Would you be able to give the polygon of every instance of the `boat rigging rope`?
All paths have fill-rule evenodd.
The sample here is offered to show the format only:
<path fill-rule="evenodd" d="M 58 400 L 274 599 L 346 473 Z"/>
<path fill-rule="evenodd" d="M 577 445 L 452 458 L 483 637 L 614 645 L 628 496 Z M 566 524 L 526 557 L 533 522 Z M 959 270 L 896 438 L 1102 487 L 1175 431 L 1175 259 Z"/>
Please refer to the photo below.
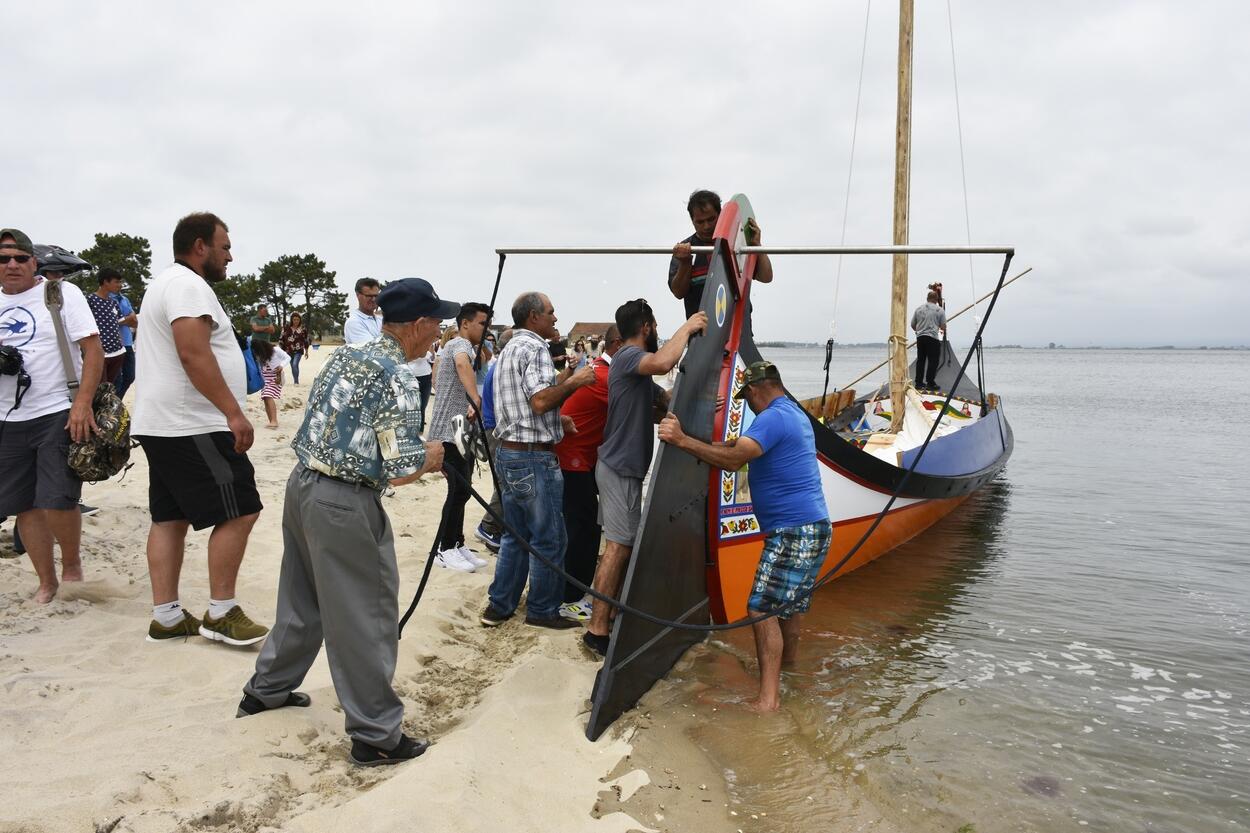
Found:
<path fill-rule="evenodd" d="M 869 23 L 871 11 L 871 0 L 867 0 L 866 6 L 864 30 L 855 108 L 853 121 L 850 154 L 845 192 L 840 245 L 845 245 L 852 177 L 854 166 L 856 144 L 862 94 L 868 38 Z M 838 255 L 833 304 L 833 320 L 830 333 L 829 344 L 831 345 L 835 336 L 837 312 L 843 261 L 843 255 Z M 826 375 L 826 392 L 828 387 L 828 379 Z"/>
<path fill-rule="evenodd" d="M 936 419 L 908 469 L 904 473 L 887 502 L 855 545 L 820 579 L 811 587 L 777 610 L 723 624 L 696 624 L 666 619 L 634 607 L 598 591 L 574 577 L 537 550 L 485 501 L 462 473 L 444 465 L 443 474 L 454 476 L 464 482 L 473 498 L 518 542 L 524 551 L 544 564 L 582 592 L 619 610 L 665 628 L 701 632 L 717 632 L 745 628 L 774 617 L 786 616 L 800 603 L 836 577 L 839 571 L 861 548 L 880 525 L 901 494 L 912 474 L 921 461 L 942 420 Z M 1004 284 L 1012 255 L 1006 254 L 999 279 L 973 341 L 939 413 L 946 413 L 957 389 L 978 349 L 984 330 Z M 399 634 L 415 610 L 424 591 L 440 543 L 443 526 L 441 522 L 439 533 L 432 547 L 417 591 L 399 625 Z M 502 255 L 496 293 L 503 264 Z"/>
<path fill-rule="evenodd" d="M 953 30 L 953 19 L 950 0 L 947 1 L 948 33 L 949 31 L 952 72 L 954 87 L 956 120 L 959 146 L 961 179 L 962 183 L 967 244 L 971 245 L 970 215 L 967 182 L 958 80 L 954 35 Z M 971 297 L 976 300 L 977 296 L 973 258 L 970 253 L 968 259 L 971 290 Z M 974 320 L 979 317 L 975 309 L 973 313 Z M 974 299 L 974 308 L 976 303 Z"/>

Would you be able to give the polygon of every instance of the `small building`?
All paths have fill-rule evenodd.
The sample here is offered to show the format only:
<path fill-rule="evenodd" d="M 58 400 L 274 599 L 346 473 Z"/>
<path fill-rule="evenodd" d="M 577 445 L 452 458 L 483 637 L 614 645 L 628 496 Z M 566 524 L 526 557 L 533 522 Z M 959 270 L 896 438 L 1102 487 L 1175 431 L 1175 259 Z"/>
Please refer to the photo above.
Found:
<path fill-rule="evenodd" d="M 576 343 L 578 339 L 585 339 L 589 342 L 593 340 L 597 344 L 601 342 L 607 330 L 615 322 L 577 322 L 567 334 L 566 339 L 567 343 L 571 345 Z"/>

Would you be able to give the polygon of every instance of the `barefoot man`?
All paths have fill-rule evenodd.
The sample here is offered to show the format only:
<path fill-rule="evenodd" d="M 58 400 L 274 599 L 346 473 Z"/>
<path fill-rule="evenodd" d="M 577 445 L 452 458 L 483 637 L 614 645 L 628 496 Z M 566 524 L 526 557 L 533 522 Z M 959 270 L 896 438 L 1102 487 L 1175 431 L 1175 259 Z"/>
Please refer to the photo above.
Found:
<path fill-rule="evenodd" d="M 763 360 L 748 367 L 736 399 L 745 399 L 756 417 L 744 436 L 728 444 L 709 444 L 685 435 L 676 416 L 668 414 L 659 426 L 660 439 L 718 468 L 734 472 L 750 462 L 750 485 L 754 510 L 766 537 L 748 605 L 751 617 L 774 612 L 778 614 L 753 625 L 760 670 L 760 691 L 750 706 L 759 711 L 776 711 L 780 704 L 780 666 L 794 660 L 799 638 L 799 618 L 809 607 L 809 593 L 830 544 L 831 527 L 820 481 L 812 428 L 806 414 L 786 393 L 776 366 Z"/>

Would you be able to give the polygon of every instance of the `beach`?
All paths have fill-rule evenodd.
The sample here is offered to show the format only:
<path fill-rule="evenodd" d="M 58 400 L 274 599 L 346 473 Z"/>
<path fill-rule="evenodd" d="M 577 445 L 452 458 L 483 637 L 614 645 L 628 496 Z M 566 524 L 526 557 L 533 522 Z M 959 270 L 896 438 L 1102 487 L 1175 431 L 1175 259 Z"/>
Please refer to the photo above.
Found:
<path fill-rule="evenodd" d="M 83 521 L 84 582 L 64 585 L 53 603 L 37 606 L 31 599 L 37 582 L 27 557 L 11 557 L 12 519 L 4 523 L 0 546 L 0 737 L 4 738 L 0 777 L 6 785 L 0 831 L 264 831 L 395 830 L 520 831 L 737 830 L 721 777 L 680 734 L 651 737 L 644 707 L 592 744 L 584 736 L 588 699 L 598 665 L 578 645 L 581 631 L 552 632 L 524 625 L 518 618 L 492 630 L 478 624 L 494 562 L 471 575 L 435 568 L 422 601 L 402 636 L 394 685 L 405 705 L 405 732 L 434 741 L 422 758 L 396 766 L 366 769 L 350 765 L 342 715 L 322 652 L 301 689 L 312 697 L 312 706 L 235 719 L 236 708 L 259 647 L 232 648 L 200 638 L 155 644 L 144 641 L 152 608 L 144 549 L 148 526 L 146 457 L 136 448 L 126 477 L 84 487 L 84 500 L 101 511 Z M 252 396 L 247 409 L 257 433 L 250 455 L 265 508 L 253 532 L 239 576 L 238 599 L 254 619 L 272 626 L 280 561 L 282 492 L 295 458 L 289 446 L 313 377 L 331 350 L 321 348 L 305 359 L 301 386 L 285 385 L 279 430 L 267 430 L 260 400 Z M 383 500 L 394 528 L 401 577 L 400 608 L 405 609 L 420 579 L 445 495 L 444 479 L 430 475 Z M 180 591 L 184 606 L 201 616 L 208 599 L 205 531 L 189 535 Z M 477 489 L 489 495 L 489 472 L 482 470 Z M 468 532 L 482 512 L 468 508 Z"/>

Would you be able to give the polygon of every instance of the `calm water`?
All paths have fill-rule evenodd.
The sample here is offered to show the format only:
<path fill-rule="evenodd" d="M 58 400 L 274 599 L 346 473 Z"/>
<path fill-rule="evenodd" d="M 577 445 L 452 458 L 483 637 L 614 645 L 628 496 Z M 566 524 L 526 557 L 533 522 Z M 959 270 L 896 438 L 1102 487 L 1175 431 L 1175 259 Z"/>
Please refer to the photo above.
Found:
<path fill-rule="evenodd" d="M 1250 471 L 1250 352 L 998 350 L 988 355 L 988 388 L 1001 394 L 1016 435 L 1015 454 L 998 481 L 912 543 L 822 590 L 808 615 L 799 666 L 785 677 L 783 713 L 758 719 L 723 703 L 751 693 L 754 647 L 740 631 L 692 651 L 659 693 L 665 710 L 694 715 L 687 731 L 725 771 L 742 830 L 968 830 L 1230 831 L 1250 828 L 1250 524 L 1244 472 Z M 797 394 L 819 393 L 823 350 L 766 350 Z M 836 351 L 834 382 L 845 382 L 883 357 L 884 349 Z"/>

